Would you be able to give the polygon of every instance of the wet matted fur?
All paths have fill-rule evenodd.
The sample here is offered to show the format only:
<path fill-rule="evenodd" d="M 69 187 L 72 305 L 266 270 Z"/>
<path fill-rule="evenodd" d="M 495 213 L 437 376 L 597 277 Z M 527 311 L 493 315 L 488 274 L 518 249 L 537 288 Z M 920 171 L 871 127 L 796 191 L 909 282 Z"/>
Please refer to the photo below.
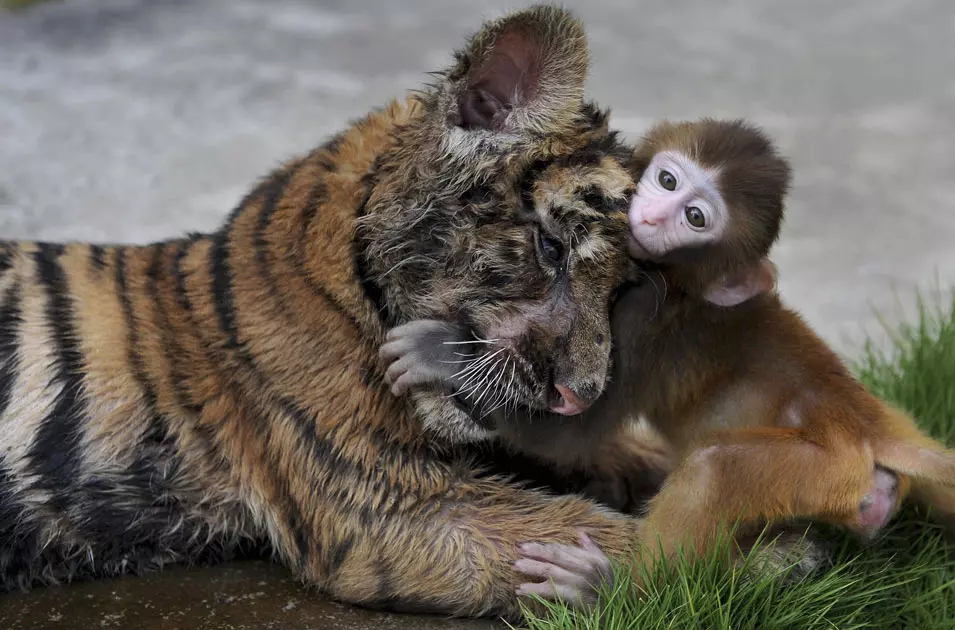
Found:
<path fill-rule="evenodd" d="M 468 615 L 515 615 L 515 544 L 527 540 L 572 542 L 583 527 L 612 555 L 629 550 L 637 522 L 576 496 L 550 496 L 477 471 L 456 445 L 488 439 L 494 432 L 457 401 L 422 392 L 411 402 L 390 395 L 376 354 L 388 326 L 422 317 L 461 320 L 502 347 L 509 379 L 501 391 L 505 403 L 544 409 L 553 402 L 555 381 L 595 396 L 603 389 L 609 362 L 608 300 L 624 269 L 625 210 L 635 184 L 623 165 L 629 153 L 608 129 L 605 113 L 582 101 L 588 53 L 582 25 L 564 10 L 538 6 L 486 23 L 431 87 L 365 116 L 307 156 L 290 161 L 253 189 L 218 231 L 143 247 L 7 242 L 0 250 L 0 580 L 6 589 L 123 572 L 224 554 L 246 541 L 262 541 L 303 580 L 345 601 L 386 608 Z M 639 442 L 607 439 L 580 445 L 582 461 L 602 474 L 633 476 Z"/>

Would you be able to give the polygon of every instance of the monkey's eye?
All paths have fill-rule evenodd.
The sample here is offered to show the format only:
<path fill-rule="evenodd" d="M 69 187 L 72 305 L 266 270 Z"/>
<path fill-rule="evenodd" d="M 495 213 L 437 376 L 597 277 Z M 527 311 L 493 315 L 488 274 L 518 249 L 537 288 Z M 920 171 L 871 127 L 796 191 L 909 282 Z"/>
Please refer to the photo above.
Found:
<path fill-rule="evenodd" d="M 692 206 L 685 207 L 685 215 L 688 222 L 691 226 L 697 229 L 705 228 L 706 222 L 704 213 L 698 207 Z"/>
<path fill-rule="evenodd" d="M 663 188 L 669 191 L 673 191 L 676 187 L 676 178 L 673 174 L 666 170 L 662 169 L 661 170 L 658 176 L 658 181 Z"/>
<path fill-rule="evenodd" d="M 556 265 L 563 261 L 563 244 L 558 240 L 545 234 L 543 231 L 539 231 L 538 236 L 539 246 L 541 251 L 549 262 Z"/>

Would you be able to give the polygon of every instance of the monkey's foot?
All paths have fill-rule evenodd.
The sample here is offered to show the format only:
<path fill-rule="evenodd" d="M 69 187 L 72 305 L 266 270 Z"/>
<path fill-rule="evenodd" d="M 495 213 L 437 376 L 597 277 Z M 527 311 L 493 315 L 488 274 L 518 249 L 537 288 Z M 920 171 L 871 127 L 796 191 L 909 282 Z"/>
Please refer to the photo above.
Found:
<path fill-rule="evenodd" d="M 899 488 L 898 478 L 893 472 L 877 467 L 874 473 L 871 487 L 864 496 L 860 504 L 856 522 L 853 528 L 856 532 L 865 538 L 870 539 L 876 536 L 894 515 L 898 508 Z"/>
<path fill-rule="evenodd" d="M 611 562 L 599 547 L 584 533 L 580 533 L 581 547 L 552 543 L 545 544 L 529 543 L 519 546 L 523 556 L 514 563 L 513 568 L 523 574 L 545 580 L 541 582 L 522 583 L 517 590 L 518 595 L 537 595 L 550 601 L 561 600 L 571 606 L 580 607 L 591 607 L 596 604 L 600 587 L 605 584 L 609 586 L 613 578 Z"/>
<path fill-rule="evenodd" d="M 784 583 L 795 582 L 828 565 L 831 559 L 829 547 L 814 537 L 807 526 L 798 526 L 794 524 L 785 524 L 765 533 L 759 548 L 753 549 L 754 544 L 757 539 L 755 535 L 742 538 L 738 543 L 741 550 L 749 556 L 750 566 L 758 575 L 763 576 L 775 574 L 782 577 Z"/>

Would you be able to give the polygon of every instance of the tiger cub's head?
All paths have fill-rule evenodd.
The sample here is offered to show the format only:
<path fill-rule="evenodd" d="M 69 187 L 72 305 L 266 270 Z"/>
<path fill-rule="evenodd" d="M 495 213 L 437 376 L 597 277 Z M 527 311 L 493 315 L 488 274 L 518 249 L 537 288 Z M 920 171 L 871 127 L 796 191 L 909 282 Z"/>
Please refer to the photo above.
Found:
<path fill-rule="evenodd" d="M 625 167 L 630 152 L 607 127 L 607 114 L 582 100 L 589 55 L 583 26 L 567 11 L 551 7 L 534 7 L 485 24 L 431 88 L 411 98 L 412 116 L 396 133 L 393 150 L 382 156 L 370 177 L 369 195 L 360 222 L 359 240 L 369 279 L 375 284 L 391 325 L 419 318 L 449 319 L 465 324 L 489 343 L 475 346 L 482 354 L 496 353 L 483 376 L 500 405 L 528 407 L 542 411 L 567 409 L 567 398 L 591 401 L 602 392 L 608 372 L 610 344 L 608 302 L 623 273 L 625 262 L 626 210 L 636 185 Z M 458 400 L 458 408 L 440 396 L 418 393 L 416 403 L 428 427 L 456 440 L 481 438 L 492 428 Z"/>

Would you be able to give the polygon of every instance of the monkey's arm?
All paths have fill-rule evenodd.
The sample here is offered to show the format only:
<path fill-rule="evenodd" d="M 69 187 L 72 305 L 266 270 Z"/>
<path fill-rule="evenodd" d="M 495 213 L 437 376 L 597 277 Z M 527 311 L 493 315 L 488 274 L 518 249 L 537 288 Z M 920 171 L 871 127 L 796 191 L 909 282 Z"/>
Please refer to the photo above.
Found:
<path fill-rule="evenodd" d="M 391 387 L 392 393 L 399 397 L 414 387 L 432 385 L 442 385 L 456 391 L 464 384 L 464 379 L 457 375 L 466 372 L 467 363 L 474 354 L 470 349 L 472 338 L 466 328 L 453 323 L 437 320 L 415 320 L 390 330 L 387 334 L 385 343 L 380 350 L 381 357 L 389 364 L 386 374 L 386 381 Z"/>

